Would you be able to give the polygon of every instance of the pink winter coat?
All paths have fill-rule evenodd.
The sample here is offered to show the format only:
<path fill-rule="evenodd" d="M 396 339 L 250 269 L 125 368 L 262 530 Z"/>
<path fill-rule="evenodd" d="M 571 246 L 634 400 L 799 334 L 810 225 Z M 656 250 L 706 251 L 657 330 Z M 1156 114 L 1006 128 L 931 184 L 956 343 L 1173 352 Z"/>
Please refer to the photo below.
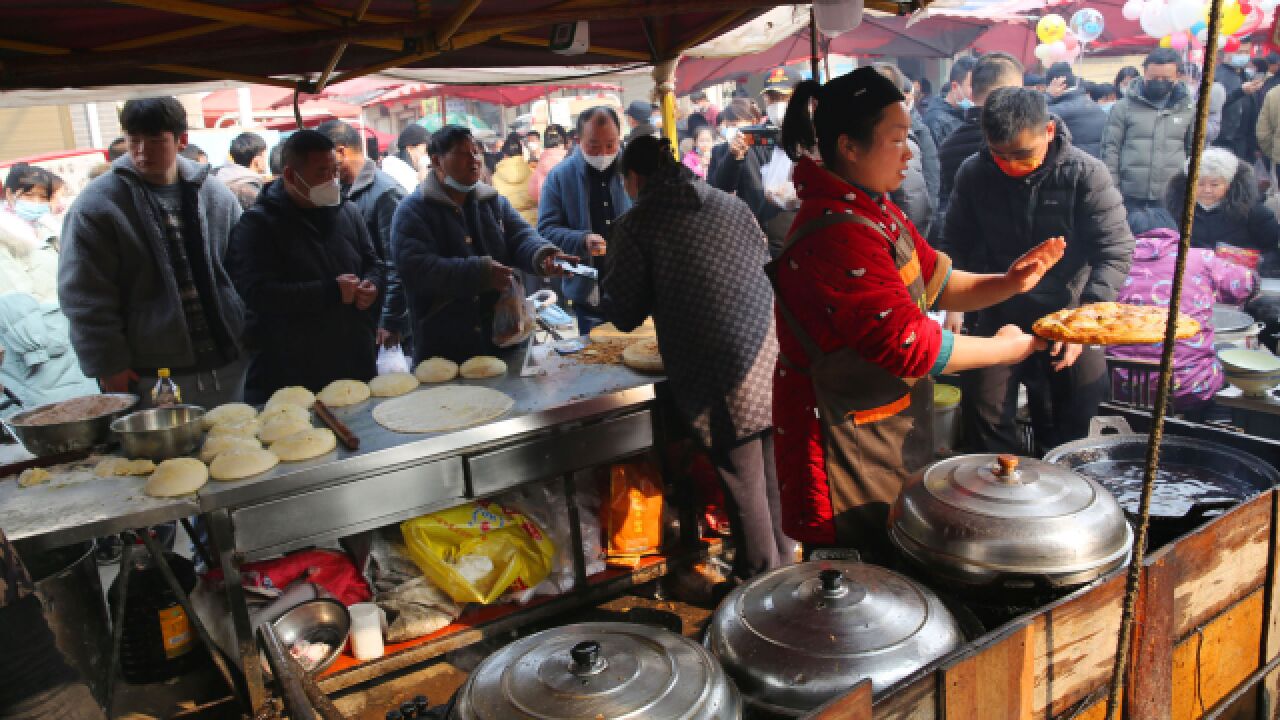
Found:
<path fill-rule="evenodd" d="M 1242 305 L 1253 293 L 1259 279 L 1252 271 L 1216 256 L 1212 250 L 1192 248 L 1187 262 L 1180 309 L 1200 322 L 1202 331 L 1192 339 L 1176 342 L 1173 393 L 1174 411 L 1181 411 L 1208 403 L 1224 384 L 1224 374 L 1215 354 L 1212 312 L 1214 303 Z M 1115 301 L 1129 304 L 1167 307 L 1176 260 L 1179 234 L 1173 229 L 1158 228 L 1137 237 L 1129 276 Z M 1113 346 L 1108 354 L 1125 359 L 1160 360 L 1161 344 Z M 1117 370 L 1113 379 L 1119 392 L 1123 393 L 1124 371 Z M 1153 373 L 1151 393 L 1154 398 L 1156 380 Z"/>
<path fill-rule="evenodd" d="M 528 182 L 529 195 L 535 204 L 539 203 L 542 186 L 552 169 L 566 157 L 565 147 L 545 148 L 539 157 L 537 166 Z"/>

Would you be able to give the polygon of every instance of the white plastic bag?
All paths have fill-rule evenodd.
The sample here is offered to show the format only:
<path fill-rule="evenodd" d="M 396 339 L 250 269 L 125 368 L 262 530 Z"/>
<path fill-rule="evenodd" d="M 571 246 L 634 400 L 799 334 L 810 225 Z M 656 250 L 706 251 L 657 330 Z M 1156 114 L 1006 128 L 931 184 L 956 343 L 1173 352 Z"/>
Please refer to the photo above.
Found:
<path fill-rule="evenodd" d="M 397 345 L 389 349 L 385 347 L 379 349 L 376 365 L 378 375 L 385 375 L 395 373 L 410 373 L 409 363 L 401 346 Z"/>
<path fill-rule="evenodd" d="M 526 299 L 523 283 L 517 276 L 513 275 L 507 288 L 501 293 L 495 306 L 492 337 L 493 344 L 501 348 L 511 347 L 524 341 L 532 332 L 535 324 L 531 302 Z"/>

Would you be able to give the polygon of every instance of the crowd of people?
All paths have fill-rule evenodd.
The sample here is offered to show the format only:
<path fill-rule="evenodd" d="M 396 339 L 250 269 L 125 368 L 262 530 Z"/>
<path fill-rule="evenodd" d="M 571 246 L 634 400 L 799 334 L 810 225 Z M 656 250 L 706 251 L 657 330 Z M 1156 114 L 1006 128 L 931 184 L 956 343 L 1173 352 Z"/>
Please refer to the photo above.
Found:
<path fill-rule="evenodd" d="M 758 98 L 738 94 L 720 108 L 696 93 L 673 148 L 652 102 L 584 109 L 569 127 L 509 134 L 489 148 L 468 129 L 451 124 L 432 134 L 413 123 L 400 134 L 394 154 L 382 158 L 355 128 L 338 120 L 295 132 L 273 149 L 249 131 L 232 141 L 229 161 L 215 169 L 193 157 L 184 110 L 175 98 L 131 99 L 120 112 L 125 139 L 111 163 L 74 199 L 59 233 L 43 235 L 41 222 L 59 196 L 59 181 L 37 167 L 11 171 L 0 216 L 0 272 L 22 272 L 21 301 L 0 297 L 1 376 L 13 388 L 42 363 L 53 394 L 32 393 L 23 404 L 101 389 L 143 393 L 167 367 L 189 401 L 209 407 L 233 400 L 261 402 L 287 384 L 319 390 L 335 379 L 372 379 L 380 349 L 401 348 L 416 363 L 436 355 L 457 361 L 498 352 L 493 321 L 500 296 L 555 277 L 582 333 L 606 321 L 625 331 L 653 316 L 676 408 L 720 473 L 739 550 L 733 576 L 740 580 L 786 562 L 795 547 L 854 546 L 873 558 L 884 549 L 884 515 L 906 478 L 932 460 L 933 377 L 949 374 L 962 388 L 967 450 L 1034 453 L 1084 435 L 1112 380 L 1102 348 L 1044 343 L 1030 333 L 1033 321 L 1057 309 L 1110 300 L 1159 305 L 1178 238 L 1198 88 L 1176 53 L 1159 48 L 1107 85 L 1088 84 L 1062 63 L 1033 76 L 1005 52 L 957 59 L 940 93 L 890 63 L 876 63 L 820 85 L 783 68 L 770 73 Z M 1206 333 L 1182 347 L 1174 393 L 1178 410 L 1201 415 L 1223 384 L 1206 307 L 1250 302 L 1279 255 L 1280 224 L 1264 200 L 1280 133 L 1280 55 L 1254 65 L 1229 52 L 1211 100 L 1216 124 L 1194 193 L 1196 226 L 1185 309 L 1206 320 Z M 1023 389 L 1035 448 L 1016 426 Z M 564 275 L 563 262 L 596 266 L 599 278 Z M 1120 349 L 1117 358 L 1149 357 L 1149 349 Z"/>

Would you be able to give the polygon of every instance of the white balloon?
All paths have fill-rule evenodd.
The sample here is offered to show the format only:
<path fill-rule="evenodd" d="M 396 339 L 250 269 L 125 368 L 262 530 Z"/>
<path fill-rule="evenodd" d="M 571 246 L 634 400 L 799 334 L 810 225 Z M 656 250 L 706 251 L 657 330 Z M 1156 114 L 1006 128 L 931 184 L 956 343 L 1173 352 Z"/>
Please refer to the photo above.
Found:
<path fill-rule="evenodd" d="M 1038 44 L 1034 50 L 1035 57 L 1043 63 L 1048 64 L 1052 63 L 1051 56 L 1051 50 L 1049 46 L 1042 43 L 1043 44 Z"/>
<path fill-rule="evenodd" d="M 1157 0 L 1147 3 L 1144 7 L 1140 20 L 1141 27 L 1145 33 L 1154 38 L 1161 38 L 1172 33 L 1175 29 L 1170 14 L 1169 6 L 1162 0 Z"/>
<path fill-rule="evenodd" d="M 1172 0 L 1169 4 L 1169 15 L 1174 26 L 1174 30 L 1188 30 L 1205 16 L 1205 3 L 1200 0 Z"/>
<path fill-rule="evenodd" d="M 1123 6 L 1122 10 L 1122 14 L 1125 19 L 1132 21 L 1139 21 L 1145 5 L 1143 0 L 1127 0 Z"/>

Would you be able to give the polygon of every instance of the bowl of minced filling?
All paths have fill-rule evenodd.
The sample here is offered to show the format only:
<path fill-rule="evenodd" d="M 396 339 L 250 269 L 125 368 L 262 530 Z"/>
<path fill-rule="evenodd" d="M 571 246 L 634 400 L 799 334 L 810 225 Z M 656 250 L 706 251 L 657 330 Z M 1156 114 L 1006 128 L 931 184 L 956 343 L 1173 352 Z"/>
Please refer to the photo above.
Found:
<path fill-rule="evenodd" d="M 111 435 L 110 426 L 113 420 L 127 412 L 137 404 L 139 398 L 135 395 L 120 392 L 79 397 L 43 405 L 18 413 L 4 423 L 30 453 L 41 457 L 79 450 L 90 449 L 108 442 Z"/>

